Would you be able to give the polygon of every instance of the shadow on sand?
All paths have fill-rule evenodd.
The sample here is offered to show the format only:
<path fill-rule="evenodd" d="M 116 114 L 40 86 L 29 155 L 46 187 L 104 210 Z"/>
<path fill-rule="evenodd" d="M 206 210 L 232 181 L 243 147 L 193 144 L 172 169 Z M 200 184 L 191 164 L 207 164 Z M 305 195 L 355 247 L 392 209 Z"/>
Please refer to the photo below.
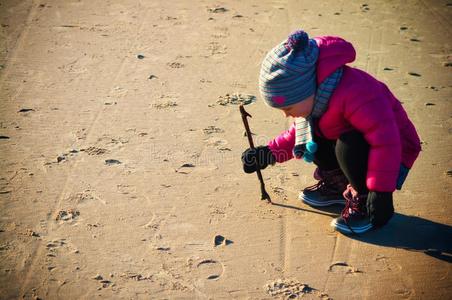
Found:
<path fill-rule="evenodd" d="M 321 210 L 317 209 L 316 210 L 312 209 L 308 209 L 296 206 L 289 205 L 280 203 L 272 202 L 272 205 L 275 206 L 283 208 L 296 210 L 301 211 L 328 216 L 334 218 L 339 216 L 341 211 L 339 207 L 335 205 L 334 206 L 324 207 L 323 206 Z"/>
<path fill-rule="evenodd" d="M 351 238 L 367 243 L 389 247 L 393 247 L 418 252 L 422 252 L 430 256 L 447 262 L 452 264 L 452 226 L 447 225 L 434 222 L 423 218 L 395 213 L 393 217 L 387 225 L 379 229 L 360 235 L 352 235 Z"/>
<path fill-rule="evenodd" d="M 396 212 L 388 224 L 381 228 L 363 234 L 347 235 L 351 238 L 366 243 L 388 247 L 400 248 L 409 251 L 422 252 L 430 256 L 447 262 L 452 264 L 452 226 L 434 222 L 429 220 L 414 216 L 408 216 Z M 298 210 L 328 216 L 334 218 L 339 216 L 342 207 L 338 206 L 324 207 L 320 210 L 307 209 L 290 205 L 277 203 L 273 203 L 274 206 L 285 208 Z"/>

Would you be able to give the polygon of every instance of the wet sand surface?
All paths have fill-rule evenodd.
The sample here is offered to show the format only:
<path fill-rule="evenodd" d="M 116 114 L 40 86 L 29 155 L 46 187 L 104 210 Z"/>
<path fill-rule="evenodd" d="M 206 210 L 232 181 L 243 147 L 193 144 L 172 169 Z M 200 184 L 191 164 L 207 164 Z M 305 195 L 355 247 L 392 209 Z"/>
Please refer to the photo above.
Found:
<path fill-rule="evenodd" d="M 164 299 L 278 299 L 287 297 L 313 299 L 446 299 L 452 294 L 452 190 L 451 30 L 452 4 L 447 1 L 370 1 L 363 3 L 344 1 L 203 1 L 4 1 L 0 3 L 0 298 L 5 299 Z M 312 209 L 296 199 L 301 188 L 314 183 L 312 165 L 294 160 L 262 171 L 274 205 L 261 201 L 257 176 L 243 174 L 239 155 L 248 147 L 237 104 L 244 103 L 253 118 L 249 120 L 255 144 L 263 144 L 289 126 L 291 120 L 264 105 L 258 94 L 257 79 L 263 55 L 294 29 L 304 28 L 310 35 L 340 35 L 354 44 L 358 58 L 353 64 L 385 82 L 402 102 L 421 136 L 423 149 L 402 191 L 395 193 L 396 215 L 385 228 L 352 238 L 333 231 L 328 223 L 340 212 L 340 207 L 323 210 Z"/>

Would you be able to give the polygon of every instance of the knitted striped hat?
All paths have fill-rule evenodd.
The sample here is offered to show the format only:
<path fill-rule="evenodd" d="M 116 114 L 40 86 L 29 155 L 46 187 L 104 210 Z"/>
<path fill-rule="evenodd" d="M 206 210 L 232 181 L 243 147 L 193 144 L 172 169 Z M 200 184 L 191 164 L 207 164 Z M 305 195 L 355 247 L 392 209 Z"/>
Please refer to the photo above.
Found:
<path fill-rule="evenodd" d="M 318 45 L 313 39 L 309 39 L 308 34 L 302 30 L 298 30 L 291 34 L 288 39 L 282 42 L 270 51 L 266 56 L 262 64 L 259 80 L 259 88 L 262 96 L 269 106 L 279 108 L 288 106 L 299 102 L 314 94 L 316 89 L 316 64 L 319 53 Z"/>

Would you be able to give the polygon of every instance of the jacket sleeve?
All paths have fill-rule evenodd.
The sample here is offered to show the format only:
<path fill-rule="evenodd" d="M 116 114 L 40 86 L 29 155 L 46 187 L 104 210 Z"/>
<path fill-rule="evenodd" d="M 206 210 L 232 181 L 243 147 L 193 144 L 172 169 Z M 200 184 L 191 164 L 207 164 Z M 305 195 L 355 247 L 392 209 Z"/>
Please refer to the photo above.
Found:
<path fill-rule="evenodd" d="M 395 190 L 401 162 L 401 144 L 398 127 L 389 101 L 382 97 L 373 97 L 365 101 L 350 101 L 345 106 L 345 118 L 350 124 L 350 125 L 363 134 L 370 147 L 368 159 L 368 166 L 366 182 L 368 189 L 372 191 L 385 192 L 392 192 Z"/>
<path fill-rule="evenodd" d="M 289 160 L 293 158 L 293 150 L 295 143 L 295 124 L 294 122 L 287 131 L 283 132 L 278 136 L 269 142 L 268 146 L 276 159 L 276 162 L 281 163 Z"/>

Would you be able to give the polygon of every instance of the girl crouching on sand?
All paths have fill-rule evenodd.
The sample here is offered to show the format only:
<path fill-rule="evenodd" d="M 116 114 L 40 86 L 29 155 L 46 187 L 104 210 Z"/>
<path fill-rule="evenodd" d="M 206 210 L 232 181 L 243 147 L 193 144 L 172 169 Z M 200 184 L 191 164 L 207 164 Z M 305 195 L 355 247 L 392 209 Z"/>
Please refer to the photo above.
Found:
<path fill-rule="evenodd" d="M 315 185 L 305 188 L 298 197 L 309 206 L 320 207 L 336 204 L 345 204 L 340 216 L 330 223 L 337 230 L 344 233 L 361 233 L 386 224 L 393 215 L 393 193 L 396 188 L 400 189 L 409 171 L 421 150 L 419 137 L 401 104 L 384 84 L 363 71 L 346 65 L 355 60 L 355 50 L 350 43 L 338 37 L 326 36 L 310 39 L 305 31 L 296 31 L 268 53 L 262 64 L 259 82 L 260 92 L 268 106 L 282 110 L 286 117 L 295 117 L 295 122 L 288 130 L 269 142 L 267 146 L 260 146 L 255 149 L 248 149 L 241 155 L 245 173 L 255 172 L 257 163 L 260 169 L 295 158 L 314 163 L 317 167 L 313 177 L 319 181 Z"/>

